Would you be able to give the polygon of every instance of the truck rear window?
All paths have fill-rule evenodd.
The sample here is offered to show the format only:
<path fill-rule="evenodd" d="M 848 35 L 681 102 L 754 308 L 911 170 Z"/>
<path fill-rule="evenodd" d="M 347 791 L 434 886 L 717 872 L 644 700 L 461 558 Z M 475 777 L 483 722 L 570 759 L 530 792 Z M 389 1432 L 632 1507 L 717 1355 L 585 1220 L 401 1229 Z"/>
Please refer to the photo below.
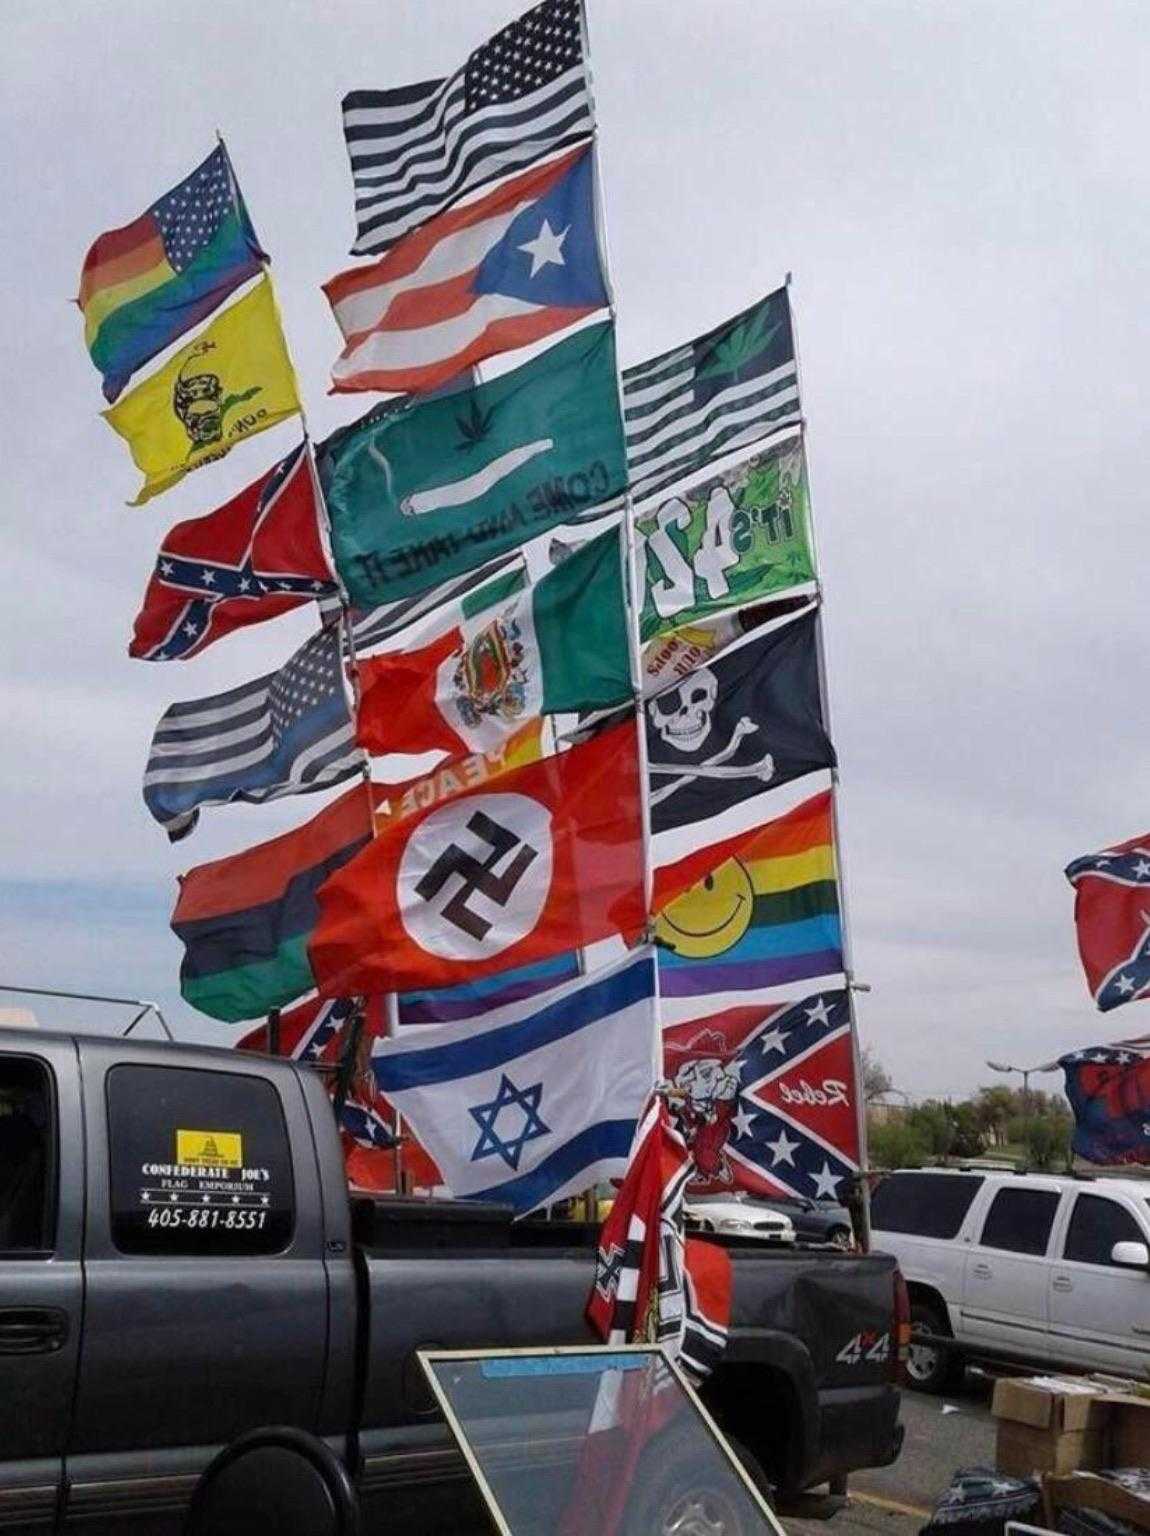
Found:
<path fill-rule="evenodd" d="M 984 1181 L 982 1176 L 959 1174 L 933 1175 L 928 1173 L 902 1172 L 889 1175 L 879 1186 L 872 1199 L 872 1225 L 875 1230 L 945 1239 L 956 1236 L 976 1194 Z"/>
<path fill-rule="evenodd" d="M 294 1194 L 289 1140 L 278 1095 L 272 1084 L 253 1076 L 195 1069 L 124 1065 L 113 1068 L 107 1078 L 112 1241 L 121 1252 L 188 1256 L 253 1255 L 282 1251 L 290 1241 L 294 1225 Z"/>

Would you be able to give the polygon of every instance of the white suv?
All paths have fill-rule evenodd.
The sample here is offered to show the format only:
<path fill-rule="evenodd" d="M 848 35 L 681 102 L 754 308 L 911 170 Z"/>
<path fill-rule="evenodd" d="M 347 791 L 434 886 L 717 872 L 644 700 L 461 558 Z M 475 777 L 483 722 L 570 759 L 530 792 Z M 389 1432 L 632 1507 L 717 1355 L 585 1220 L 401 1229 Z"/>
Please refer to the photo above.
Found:
<path fill-rule="evenodd" d="M 912 1342 L 907 1368 L 911 1386 L 942 1392 L 959 1376 L 965 1358 L 994 1358 L 1063 1369 L 1106 1370 L 1140 1378 L 1150 1375 L 1150 1181 L 985 1171 L 975 1169 L 903 1171 L 890 1174 L 876 1190 L 872 1203 L 873 1247 L 896 1256 L 910 1292 L 912 1332 L 954 1339 L 948 1348 Z"/>

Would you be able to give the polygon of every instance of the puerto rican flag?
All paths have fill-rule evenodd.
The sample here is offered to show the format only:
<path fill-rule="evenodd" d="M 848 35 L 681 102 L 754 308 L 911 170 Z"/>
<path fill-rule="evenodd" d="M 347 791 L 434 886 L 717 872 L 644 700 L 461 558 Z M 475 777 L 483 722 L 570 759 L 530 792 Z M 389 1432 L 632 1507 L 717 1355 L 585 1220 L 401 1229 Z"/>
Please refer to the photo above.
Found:
<path fill-rule="evenodd" d="M 665 1090 L 695 1163 L 692 1192 L 743 1190 L 759 1196 L 842 1199 L 859 1165 L 858 1099 L 847 992 L 840 988 L 815 994 L 795 1003 L 732 1009 L 663 1029 Z"/>
<path fill-rule="evenodd" d="M 280 615 L 307 602 L 330 598 L 339 588 L 321 539 L 309 450 L 301 443 L 269 472 L 211 513 L 174 525 L 163 542 L 135 624 L 129 655 L 149 661 L 186 660 L 232 630 Z"/>
<path fill-rule="evenodd" d="M 376 263 L 342 272 L 323 286 L 347 345 L 333 368 L 333 391 L 417 392 L 431 390 L 484 359 L 541 340 L 607 305 L 608 298 L 599 258 L 593 202 L 593 162 L 587 145 L 506 181 L 482 198 L 438 216 L 403 239 Z"/>

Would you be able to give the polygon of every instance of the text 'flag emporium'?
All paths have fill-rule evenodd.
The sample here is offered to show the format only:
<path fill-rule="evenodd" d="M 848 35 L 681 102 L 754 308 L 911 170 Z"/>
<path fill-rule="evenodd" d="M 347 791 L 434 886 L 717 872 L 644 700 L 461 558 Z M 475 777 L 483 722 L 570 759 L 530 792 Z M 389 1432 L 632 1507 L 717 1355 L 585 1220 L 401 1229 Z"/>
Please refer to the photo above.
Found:
<path fill-rule="evenodd" d="M 822 717 L 818 675 L 814 613 L 808 613 L 742 641 L 645 705 L 652 827 L 655 837 L 655 864 L 668 864 L 662 834 L 691 826 L 694 844 L 713 843 L 763 821 L 752 802 L 761 792 L 836 764 L 835 754 Z"/>
<path fill-rule="evenodd" d="M 1079 952 L 1090 991 L 1101 1012 L 1150 996 L 1150 833 L 1075 860 L 1064 871 L 1075 890 L 1075 919 Z"/>
<path fill-rule="evenodd" d="M 362 663 L 358 740 L 373 754 L 443 750 L 455 754 L 493 749 L 533 716 L 609 708 L 632 698 L 619 529 L 612 529 L 583 546 L 533 586 L 418 650 L 388 653 Z"/>
<path fill-rule="evenodd" d="M 593 120 L 583 61 L 580 0 L 544 0 L 475 50 L 462 68 L 449 77 L 389 90 L 356 90 L 343 99 L 343 120 L 355 191 L 357 235 L 353 255 L 377 254 L 468 192 L 591 135 Z"/>
<path fill-rule="evenodd" d="M 722 474 L 655 504 L 635 520 L 644 568 L 643 639 L 647 639 L 735 606 L 750 603 L 815 579 L 809 536 L 809 499 L 802 439 L 796 437 L 773 452 L 756 455 Z"/>
<path fill-rule="evenodd" d="M 232 630 L 278 616 L 307 602 L 337 593 L 337 585 L 321 541 L 313 480 L 305 445 L 300 445 L 265 475 L 211 514 L 176 524 L 164 538 L 136 625 L 128 654 L 141 659 L 159 661 L 188 659 Z"/>
<path fill-rule="evenodd" d="M 466 792 L 383 831 L 354 862 L 327 882 L 320 895 L 322 914 L 311 944 L 312 963 L 320 990 L 326 995 L 403 991 L 449 986 L 558 954 L 616 935 L 633 942 L 645 928 L 640 801 L 634 721 L 627 721 L 575 749 L 508 772 L 494 785 Z"/>
<path fill-rule="evenodd" d="M 104 397 L 114 402 L 134 372 L 212 312 L 238 286 L 259 271 L 265 257 L 258 244 L 221 144 L 186 178 L 161 197 L 131 224 L 99 235 L 85 258 L 77 301 L 85 317 L 85 342 L 102 376 Z"/>
<path fill-rule="evenodd" d="M 355 785 L 301 827 L 242 852 L 195 868 L 180 878 L 180 894 L 170 925 L 186 949 L 180 973 L 181 994 L 191 1006 L 226 1023 L 254 1019 L 301 997 L 316 988 L 306 948 L 317 918 L 316 894 L 324 881 L 370 841 L 369 800 L 364 785 Z"/>
<path fill-rule="evenodd" d="M 742 1189 L 759 1196 L 842 1200 L 859 1163 L 858 1092 L 846 990 L 839 987 L 773 1006 L 734 1007 L 663 1029 L 664 1069 L 670 1104 L 695 1161 L 694 1190 Z"/>
<path fill-rule="evenodd" d="M 132 505 L 139 505 L 177 483 L 189 473 L 225 456 L 238 443 L 300 412 L 295 380 L 275 305 L 270 279 L 265 276 L 158 370 L 102 415 L 126 441 L 145 481 Z"/>
<path fill-rule="evenodd" d="M 342 676 L 340 633 L 334 626 L 310 638 L 282 668 L 226 693 L 174 704 L 161 717 L 152 740 L 144 781 L 144 803 L 174 841 L 193 830 L 202 807 L 237 802 L 261 803 L 290 795 L 326 789 L 363 770 Z"/>
<path fill-rule="evenodd" d="M 509 1203 L 519 1215 L 591 1187 L 601 1180 L 622 1177 L 639 1118 L 659 1074 L 659 1043 L 654 1007 L 654 962 L 648 950 L 590 978 L 581 978 L 553 992 L 542 1003 L 530 999 L 463 1024 L 428 1025 L 374 1045 L 372 1064 L 379 1089 L 412 1125 L 455 1196 Z"/>
<path fill-rule="evenodd" d="M 333 390 L 428 391 L 486 358 L 536 342 L 608 305 L 596 238 L 590 149 L 584 146 L 555 162 L 523 172 L 467 206 L 449 211 L 406 237 L 378 263 L 344 272 L 323 286 L 347 345 L 333 370 Z"/>
<path fill-rule="evenodd" d="M 633 499 L 640 503 L 676 481 L 703 470 L 716 458 L 802 424 L 788 292 L 784 287 L 707 334 L 622 373 L 627 449 Z"/>
<path fill-rule="evenodd" d="M 519 546 L 538 533 L 574 519 L 623 494 L 627 468 L 618 408 L 613 327 L 601 322 L 561 340 L 538 357 L 488 383 L 378 408 L 321 444 L 316 457 L 331 522 L 335 563 L 353 601 L 362 608 L 421 592 Z"/>

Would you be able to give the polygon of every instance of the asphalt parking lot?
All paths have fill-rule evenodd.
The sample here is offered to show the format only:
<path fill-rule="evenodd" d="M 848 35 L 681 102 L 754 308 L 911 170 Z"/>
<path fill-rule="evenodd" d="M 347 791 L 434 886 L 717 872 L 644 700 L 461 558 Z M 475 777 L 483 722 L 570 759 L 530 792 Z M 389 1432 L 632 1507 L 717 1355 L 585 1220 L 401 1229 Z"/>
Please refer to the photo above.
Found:
<path fill-rule="evenodd" d="M 907 1391 L 903 1393 L 901 1418 L 907 1430 L 901 1455 L 892 1466 L 855 1473 L 850 1480 L 849 1504 L 828 1520 L 783 1516 L 785 1530 L 808 1536 L 873 1536 L 877 1531 L 889 1536 L 910 1536 L 926 1523 L 936 1497 L 948 1484 L 956 1468 L 993 1465 L 995 1433 L 990 1411 L 991 1381 L 970 1371 L 962 1391 L 943 1398 Z"/>

